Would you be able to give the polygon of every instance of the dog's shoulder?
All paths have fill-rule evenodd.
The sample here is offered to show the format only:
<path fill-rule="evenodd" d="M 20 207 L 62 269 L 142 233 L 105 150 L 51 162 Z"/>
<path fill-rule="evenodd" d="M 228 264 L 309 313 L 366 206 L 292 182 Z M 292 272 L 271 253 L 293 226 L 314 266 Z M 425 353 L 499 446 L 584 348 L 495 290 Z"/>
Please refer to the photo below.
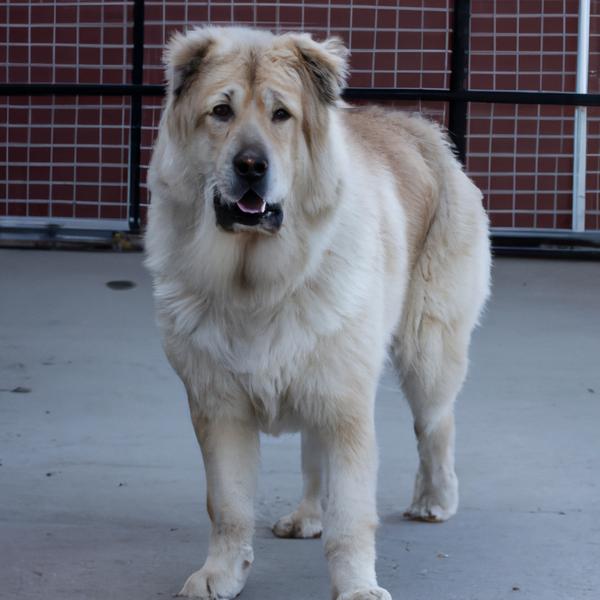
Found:
<path fill-rule="evenodd" d="M 363 159 L 369 164 L 377 163 L 378 168 L 383 167 L 394 187 L 399 201 L 405 214 L 409 253 L 412 261 L 422 244 L 438 205 L 441 183 L 439 174 L 448 159 L 449 150 L 442 131 L 438 126 L 422 116 L 404 111 L 376 106 L 361 106 L 340 109 L 345 128 L 355 147 L 360 149 Z"/>
<path fill-rule="evenodd" d="M 346 127 L 367 144 L 379 147 L 401 141 L 406 144 L 445 144 L 445 137 L 440 127 L 434 122 L 418 113 L 375 105 L 346 105 L 340 108 L 340 113 Z"/>

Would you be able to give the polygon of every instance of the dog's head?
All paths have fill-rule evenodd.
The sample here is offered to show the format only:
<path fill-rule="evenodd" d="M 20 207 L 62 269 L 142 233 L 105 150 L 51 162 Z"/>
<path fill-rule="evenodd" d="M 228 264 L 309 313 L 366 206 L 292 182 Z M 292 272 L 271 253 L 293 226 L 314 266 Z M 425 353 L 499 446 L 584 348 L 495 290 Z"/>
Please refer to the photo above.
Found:
<path fill-rule="evenodd" d="M 196 200 L 205 203 L 207 210 L 214 210 L 217 226 L 229 232 L 249 231 L 272 233 L 278 231 L 288 210 L 300 210 L 297 190 L 311 185 L 320 148 L 326 141 L 329 109 L 337 103 L 345 82 L 347 51 L 336 37 L 319 44 L 306 34 L 289 34 L 275 36 L 268 32 L 239 28 L 223 28 L 207 27 L 193 30 L 186 34 L 176 34 L 170 41 L 165 56 L 168 81 L 168 96 L 165 111 L 165 121 L 171 140 L 182 150 L 179 154 L 186 163 L 181 168 L 196 175 L 205 196 Z"/>

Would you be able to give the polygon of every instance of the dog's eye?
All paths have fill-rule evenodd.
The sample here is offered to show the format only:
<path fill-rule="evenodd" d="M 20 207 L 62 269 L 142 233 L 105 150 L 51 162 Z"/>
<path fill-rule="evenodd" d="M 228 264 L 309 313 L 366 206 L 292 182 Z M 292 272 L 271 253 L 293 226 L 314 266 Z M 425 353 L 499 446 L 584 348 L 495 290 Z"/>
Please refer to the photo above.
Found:
<path fill-rule="evenodd" d="M 212 115 L 216 117 L 221 120 L 228 120 L 233 116 L 233 112 L 231 108 L 228 104 L 220 104 L 215 106 L 212 111 Z"/>
<path fill-rule="evenodd" d="M 290 113 L 286 110 L 282 108 L 278 108 L 273 114 L 273 118 L 272 116 L 273 121 L 284 121 L 290 118 L 291 117 Z"/>

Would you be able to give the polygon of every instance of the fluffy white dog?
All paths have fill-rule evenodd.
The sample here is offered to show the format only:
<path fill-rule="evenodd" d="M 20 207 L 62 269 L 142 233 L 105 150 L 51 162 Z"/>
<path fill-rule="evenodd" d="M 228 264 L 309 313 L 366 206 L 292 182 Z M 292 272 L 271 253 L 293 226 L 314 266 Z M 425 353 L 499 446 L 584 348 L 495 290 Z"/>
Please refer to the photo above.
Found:
<path fill-rule="evenodd" d="M 399 112 L 346 106 L 339 99 L 347 71 L 347 51 L 336 38 L 319 43 L 302 34 L 273 35 L 265 31 L 210 27 L 175 36 L 167 47 L 168 94 L 149 174 L 152 201 L 147 234 L 147 264 L 153 276 L 158 319 L 167 356 L 186 386 L 193 423 L 203 454 L 206 471 L 208 512 L 213 526 L 206 564 L 184 584 L 181 596 L 228 600 L 241 592 L 253 561 L 253 500 L 259 456 L 259 432 L 301 431 L 305 495 L 297 510 L 274 525 L 276 536 L 322 537 L 336 600 L 390 599 L 389 593 L 377 585 L 375 570 L 376 487 L 377 455 L 374 426 L 375 390 L 387 352 L 393 357 L 414 416 L 420 460 L 409 518 L 445 521 L 457 510 L 458 490 L 454 466 L 454 401 L 466 375 L 470 337 L 488 293 L 490 264 L 487 221 L 479 192 L 457 163 L 441 130 L 425 120 Z"/>

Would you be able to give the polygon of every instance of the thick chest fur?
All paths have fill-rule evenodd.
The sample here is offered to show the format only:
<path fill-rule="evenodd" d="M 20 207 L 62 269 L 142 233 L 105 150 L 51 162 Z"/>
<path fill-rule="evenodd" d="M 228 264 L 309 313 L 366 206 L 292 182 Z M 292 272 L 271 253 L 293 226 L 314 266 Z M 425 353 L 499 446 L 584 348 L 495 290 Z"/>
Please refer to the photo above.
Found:
<path fill-rule="evenodd" d="M 347 274 L 338 281 L 336 277 L 315 278 L 274 305 L 250 308 L 228 306 L 213 299 L 199 298 L 197 294 L 168 291 L 168 284 L 157 285 L 158 312 L 166 350 L 171 362 L 202 412 L 212 416 L 221 412 L 244 418 L 251 415 L 257 418 L 265 430 L 297 429 L 299 421 L 323 407 L 317 407 L 319 400 L 314 385 L 329 368 L 326 363 L 334 358 L 328 348 L 334 339 L 352 344 L 346 333 L 356 327 L 357 319 L 363 327 L 369 325 L 367 320 L 357 318 L 363 309 L 362 294 L 358 293 L 367 282 L 349 280 Z M 327 388 L 328 382 L 322 382 L 321 389 Z M 335 370 L 342 376 L 340 367 Z"/>

